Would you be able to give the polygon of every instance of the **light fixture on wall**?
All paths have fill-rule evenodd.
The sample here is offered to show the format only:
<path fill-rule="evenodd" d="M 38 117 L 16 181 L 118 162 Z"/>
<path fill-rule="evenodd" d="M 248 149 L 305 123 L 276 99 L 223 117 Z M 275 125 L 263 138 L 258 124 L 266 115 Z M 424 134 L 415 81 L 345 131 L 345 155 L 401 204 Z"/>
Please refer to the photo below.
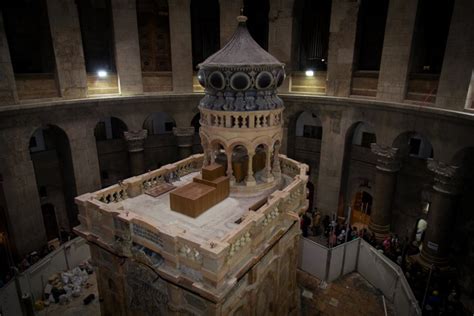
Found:
<path fill-rule="evenodd" d="M 98 70 L 97 74 L 99 78 L 103 78 L 107 77 L 107 71 L 103 70 Z"/>
<path fill-rule="evenodd" d="M 305 75 L 308 77 L 313 77 L 314 75 L 314 70 L 309 69 L 305 71 Z"/>

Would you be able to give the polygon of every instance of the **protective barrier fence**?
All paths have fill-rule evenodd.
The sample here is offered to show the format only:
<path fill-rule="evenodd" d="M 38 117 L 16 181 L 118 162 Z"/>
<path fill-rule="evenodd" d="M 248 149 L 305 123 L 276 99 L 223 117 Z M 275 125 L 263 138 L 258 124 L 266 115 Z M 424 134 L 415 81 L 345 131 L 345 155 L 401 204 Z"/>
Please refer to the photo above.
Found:
<path fill-rule="evenodd" d="M 421 315 L 421 310 L 405 277 L 401 268 L 376 250 L 376 249 L 362 239 L 358 239 L 345 243 L 333 248 L 327 248 L 307 238 L 301 238 L 300 249 L 299 268 L 304 271 L 318 278 L 327 282 L 331 282 L 351 272 L 357 272 L 371 284 L 382 292 L 385 297 L 393 303 L 396 315 Z"/>

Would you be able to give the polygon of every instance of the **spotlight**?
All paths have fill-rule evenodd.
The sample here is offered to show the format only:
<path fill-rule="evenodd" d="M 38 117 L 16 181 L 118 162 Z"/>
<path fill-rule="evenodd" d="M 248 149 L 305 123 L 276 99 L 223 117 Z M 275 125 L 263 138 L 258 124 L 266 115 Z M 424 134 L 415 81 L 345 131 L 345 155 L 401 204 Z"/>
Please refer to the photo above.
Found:
<path fill-rule="evenodd" d="M 103 78 L 107 77 L 107 71 L 103 70 L 99 70 L 97 73 L 99 78 Z"/>
<path fill-rule="evenodd" d="M 312 70 L 307 70 L 306 69 L 305 74 L 307 77 L 311 77 L 314 76 L 314 71 Z"/>

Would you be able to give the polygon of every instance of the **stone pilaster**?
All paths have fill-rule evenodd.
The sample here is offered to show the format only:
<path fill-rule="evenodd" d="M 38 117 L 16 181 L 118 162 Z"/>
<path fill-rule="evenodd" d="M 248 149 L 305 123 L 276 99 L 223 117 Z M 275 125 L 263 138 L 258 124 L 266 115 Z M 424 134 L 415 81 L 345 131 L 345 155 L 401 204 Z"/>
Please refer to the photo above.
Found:
<path fill-rule="evenodd" d="M 75 1 L 71 0 L 58 1 L 54 0 L 48 0 L 47 3 L 50 28 L 55 57 L 58 82 L 61 97 L 69 98 L 82 98 L 86 97 L 87 91 L 87 80 L 83 50 L 78 13 Z"/>
<path fill-rule="evenodd" d="M 187 158 L 191 155 L 192 155 L 192 149 L 194 138 L 195 131 L 194 127 L 174 127 L 173 129 L 173 133 L 176 138 L 178 147 L 178 152 L 179 160 L 181 160 Z"/>
<path fill-rule="evenodd" d="M 291 69 L 290 70 L 291 62 L 292 41 L 293 19 L 293 14 L 294 0 L 278 0 L 270 2 L 269 23 L 269 44 L 268 51 L 280 61 L 286 64 L 286 72 L 287 76 L 283 84 L 277 89 L 282 93 L 287 93 L 289 92 Z M 288 43 L 288 45 L 282 45 L 282 43 Z"/>
<path fill-rule="evenodd" d="M 412 43 L 412 38 L 414 32 L 418 0 L 391 0 L 389 3 L 384 39 L 384 44 L 382 53 L 377 92 L 377 98 L 383 100 L 399 102 L 404 100 L 406 93 Z"/>
<path fill-rule="evenodd" d="M 397 173 L 400 168 L 400 162 L 398 158 L 398 149 L 378 144 L 371 144 L 372 152 L 376 155 L 377 159 L 375 182 L 375 187 L 374 206 L 371 213 L 369 227 L 370 230 L 375 233 L 377 239 L 382 239 L 390 233 L 391 213 L 392 203 L 396 185 L 397 177 Z"/>
<path fill-rule="evenodd" d="M 130 160 L 130 171 L 132 176 L 143 174 L 145 172 L 144 151 L 144 143 L 146 138 L 148 134 L 148 130 L 137 130 L 135 131 L 128 131 L 124 132 L 124 137 L 127 143 Z"/>
<path fill-rule="evenodd" d="M 192 92 L 193 88 L 192 48 L 191 29 L 190 0 L 174 0 L 169 2 L 169 13 L 172 63 L 172 72 L 173 92 Z"/>
<path fill-rule="evenodd" d="M 115 48 L 115 59 L 120 91 L 121 95 L 128 95 L 143 94 L 142 74 L 138 33 L 136 6 L 136 0 L 111 0 Z"/>
<path fill-rule="evenodd" d="M 455 110 L 463 110 L 466 105 L 466 100 L 471 80 L 472 72 L 474 68 L 474 20 L 472 17 L 474 10 L 474 2 L 470 0 L 456 0 L 454 6 L 445 52 L 442 69 L 439 81 L 438 90 L 436 98 L 436 106 L 439 107 L 449 108 Z"/>
<path fill-rule="evenodd" d="M 358 1 L 346 0 L 332 0 L 330 31 L 328 58 L 327 83 L 327 95 L 334 96 L 348 97 L 350 92 L 352 76 L 355 44 L 359 3 Z"/>
<path fill-rule="evenodd" d="M 446 266 L 448 263 L 449 252 L 452 239 L 454 219 L 455 219 L 454 206 L 459 187 L 458 167 L 450 165 L 434 160 L 429 159 L 428 162 L 428 169 L 434 173 L 434 180 L 432 198 L 428 214 L 428 224 L 423 241 L 423 245 L 420 257 L 422 263 L 426 265 Z"/>
<path fill-rule="evenodd" d="M 243 0 L 219 0 L 220 16 L 220 46 L 223 47 L 229 40 L 233 34 L 235 30 L 237 24 L 236 17 L 240 15 L 240 10 L 243 6 Z"/>
<path fill-rule="evenodd" d="M 3 16 L 4 15 L 0 14 L 0 105 L 6 105 L 13 104 L 18 102 L 18 98 L 16 89 L 16 85 L 14 73 L 11 61 L 8 43 L 3 24 Z"/>

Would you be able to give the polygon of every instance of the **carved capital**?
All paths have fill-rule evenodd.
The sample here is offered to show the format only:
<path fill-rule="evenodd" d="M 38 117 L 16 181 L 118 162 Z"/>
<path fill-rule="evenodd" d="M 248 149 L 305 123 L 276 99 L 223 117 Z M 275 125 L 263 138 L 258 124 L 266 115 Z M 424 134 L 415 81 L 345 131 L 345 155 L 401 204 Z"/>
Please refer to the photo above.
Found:
<path fill-rule="evenodd" d="M 148 134 L 148 131 L 144 129 L 140 130 L 132 131 L 125 131 L 124 133 L 124 137 L 127 142 L 129 152 L 136 152 L 143 151 L 144 147 L 144 142 Z"/>
<path fill-rule="evenodd" d="M 176 136 L 178 147 L 191 147 L 193 144 L 194 137 L 195 131 L 194 127 L 173 127 L 173 132 L 174 136 Z"/>
<path fill-rule="evenodd" d="M 397 172 L 400 168 L 399 149 L 375 143 L 371 143 L 371 148 L 372 152 L 376 155 L 377 161 L 377 169 L 384 171 L 391 172 Z"/>
<path fill-rule="evenodd" d="M 458 174 L 459 167 L 451 165 L 432 159 L 428 159 L 427 162 L 428 169 L 435 174 L 433 188 L 437 191 L 448 194 L 456 194 L 459 192 L 460 184 L 460 178 Z"/>

